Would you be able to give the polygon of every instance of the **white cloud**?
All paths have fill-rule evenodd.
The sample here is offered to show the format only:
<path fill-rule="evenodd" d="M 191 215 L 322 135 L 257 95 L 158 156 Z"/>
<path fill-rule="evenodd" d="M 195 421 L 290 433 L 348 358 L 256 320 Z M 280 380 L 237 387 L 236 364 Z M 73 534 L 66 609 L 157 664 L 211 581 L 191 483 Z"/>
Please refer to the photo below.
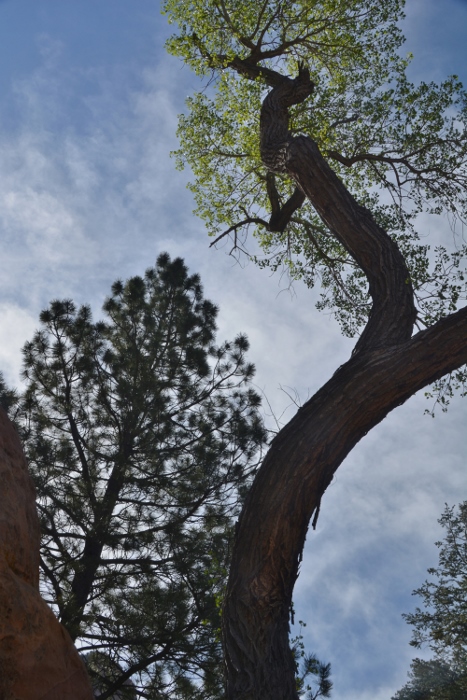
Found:
<path fill-rule="evenodd" d="M 23 303 L 35 306 L 56 295 L 92 293 L 103 284 L 96 277 L 109 285 L 115 275 L 139 272 L 152 263 L 160 249 L 160 240 L 183 239 L 193 227 L 190 221 L 191 202 L 185 187 L 185 179 L 174 168 L 168 152 L 175 144 L 174 136 L 176 112 L 167 91 L 150 87 L 135 95 L 128 91 L 124 98 L 112 92 L 112 87 L 99 72 L 92 76 L 67 72 L 60 67 L 55 47 L 51 57 L 27 80 L 23 79 L 14 92 L 19 95 L 17 128 L 0 131 L 0 227 L 5 247 L 1 265 L 3 294 L 21 295 Z M 75 101 L 80 103 L 82 121 L 77 124 L 72 108 Z M 79 94 L 87 89 L 93 92 L 93 97 L 73 95 L 68 83 L 73 84 Z M 28 276 L 27 299 L 24 290 L 14 282 Z M 174 199 L 181 205 L 174 209 Z M 168 73 L 166 66 L 159 72 Z"/>
<path fill-rule="evenodd" d="M 30 340 L 37 326 L 37 321 L 29 312 L 15 304 L 9 303 L 0 303 L 0 368 L 8 385 L 11 386 L 17 384 L 19 375 L 21 370 L 21 361 L 22 359 L 21 350 L 27 340 Z"/>

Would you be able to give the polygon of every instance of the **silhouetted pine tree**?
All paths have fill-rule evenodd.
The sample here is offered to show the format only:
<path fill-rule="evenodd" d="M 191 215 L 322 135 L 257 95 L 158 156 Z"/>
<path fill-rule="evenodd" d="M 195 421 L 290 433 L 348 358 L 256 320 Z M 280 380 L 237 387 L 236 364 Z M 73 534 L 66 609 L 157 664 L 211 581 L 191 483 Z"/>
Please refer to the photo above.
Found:
<path fill-rule="evenodd" d="M 143 276 L 115 282 L 103 308 L 105 319 L 94 323 L 88 306 L 77 309 L 71 301 L 54 301 L 40 314 L 41 328 L 24 348 L 24 377 L 28 385 L 15 419 L 22 432 L 37 491 L 42 528 L 41 563 L 43 593 L 83 653 L 100 652 L 122 673 L 113 674 L 100 698 L 110 698 L 130 677 L 140 698 L 217 698 L 223 696 L 219 608 L 229 554 L 229 539 L 238 504 L 256 466 L 266 435 L 258 410 L 260 400 L 249 384 L 255 369 L 245 358 L 249 343 L 243 334 L 217 347 L 215 341 L 217 307 L 204 299 L 198 275 L 190 276 L 183 261 L 163 254 Z"/>

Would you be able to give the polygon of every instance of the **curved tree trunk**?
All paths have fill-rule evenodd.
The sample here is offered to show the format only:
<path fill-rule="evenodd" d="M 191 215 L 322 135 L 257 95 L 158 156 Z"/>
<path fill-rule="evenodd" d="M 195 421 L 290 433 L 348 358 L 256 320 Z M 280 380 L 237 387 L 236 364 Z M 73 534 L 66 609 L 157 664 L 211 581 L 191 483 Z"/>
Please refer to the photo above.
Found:
<path fill-rule="evenodd" d="M 425 386 L 467 362 L 467 308 L 443 319 L 429 329 L 411 337 L 416 314 L 408 270 L 396 244 L 376 223 L 369 212 L 357 203 L 322 157 L 316 144 L 306 136 L 292 137 L 288 131 L 288 107 L 305 99 L 313 89 L 307 71 L 302 69 L 297 80 L 285 79 L 270 92 L 263 105 L 261 123 L 261 143 L 263 160 L 270 170 L 288 173 L 311 202 L 326 225 L 345 247 L 367 276 L 373 304 L 368 323 L 350 359 L 299 411 L 274 439 L 248 496 L 238 523 L 223 615 L 223 636 L 227 673 L 227 695 L 230 700 L 297 700 L 294 663 L 288 642 L 290 605 L 309 522 L 336 470 L 358 441 L 393 409 Z"/>

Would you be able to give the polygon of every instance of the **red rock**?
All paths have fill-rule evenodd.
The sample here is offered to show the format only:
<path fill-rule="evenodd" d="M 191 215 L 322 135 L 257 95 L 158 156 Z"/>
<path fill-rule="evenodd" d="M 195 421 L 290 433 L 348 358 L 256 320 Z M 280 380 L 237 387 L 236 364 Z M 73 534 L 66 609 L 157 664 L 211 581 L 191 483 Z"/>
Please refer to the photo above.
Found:
<path fill-rule="evenodd" d="M 94 696 L 84 665 L 71 639 L 39 594 L 39 524 L 35 503 L 35 491 L 26 463 L 17 432 L 2 409 L 0 409 L 0 700 L 93 700 Z"/>

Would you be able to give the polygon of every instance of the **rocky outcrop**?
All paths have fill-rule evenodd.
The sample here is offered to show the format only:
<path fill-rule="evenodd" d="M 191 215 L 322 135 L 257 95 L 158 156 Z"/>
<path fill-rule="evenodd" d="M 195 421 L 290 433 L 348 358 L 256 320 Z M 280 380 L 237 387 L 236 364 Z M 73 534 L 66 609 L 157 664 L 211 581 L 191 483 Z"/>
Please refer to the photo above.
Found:
<path fill-rule="evenodd" d="M 60 624 L 39 594 L 39 524 L 35 504 L 35 493 L 17 433 L 4 411 L 0 408 L 0 700 L 93 700 L 94 697 L 84 665 L 67 632 Z"/>

